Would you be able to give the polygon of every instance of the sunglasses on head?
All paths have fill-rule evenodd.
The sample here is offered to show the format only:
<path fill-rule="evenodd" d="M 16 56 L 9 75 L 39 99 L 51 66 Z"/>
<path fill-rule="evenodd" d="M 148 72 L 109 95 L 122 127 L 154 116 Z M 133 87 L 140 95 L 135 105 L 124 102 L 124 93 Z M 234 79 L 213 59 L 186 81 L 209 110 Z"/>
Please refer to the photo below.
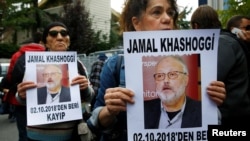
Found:
<path fill-rule="evenodd" d="M 58 33 L 60 33 L 62 37 L 63 36 L 64 37 L 68 35 L 68 31 L 64 30 L 59 31 L 53 30 L 52 30 L 48 32 L 49 35 L 53 37 L 57 37 L 58 35 Z"/>

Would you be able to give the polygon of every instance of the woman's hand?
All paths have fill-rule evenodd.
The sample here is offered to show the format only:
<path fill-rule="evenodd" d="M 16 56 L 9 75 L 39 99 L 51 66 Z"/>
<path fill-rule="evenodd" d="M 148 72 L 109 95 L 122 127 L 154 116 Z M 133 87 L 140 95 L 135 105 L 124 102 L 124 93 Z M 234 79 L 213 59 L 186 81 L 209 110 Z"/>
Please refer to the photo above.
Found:
<path fill-rule="evenodd" d="M 89 80 L 84 76 L 82 75 L 78 75 L 80 76 L 75 77 L 72 81 L 71 85 L 74 85 L 79 84 L 80 90 L 86 90 L 84 89 L 88 88 L 89 84 Z"/>
<path fill-rule="evenodd" d="M 104 98 L 105 102 L 107 109 L 107 110 L 111 115 L 115 115 L 119 114 L 120 111 L 126 111 L 126 104 L 129 103 L 133 104 L 134 102 L 133 98 L 134 94 L 132 91 L 126 88 L 118 87 L 114 88 L 111 88 L 107 89 Z"/>
<path fill-rule="evenodd" d="M 104 94 L 105 105 L 102 109 L 98 116 L 100 124 L 105 127 L 107 127 L 111 125 L 114 121 L 114 118 L 122 111 L 126 111 L 126 104 L 128 103 L 133 104 L 134 102 L 133 98 L 134 96 L 134 92 L 126 88 L 118 87 L 114 88 L 111 88 L 107 89 L 105 95 Z"/>
<path fill-rule="evenodd" d="M 34 82 L 30 81 L 25 81 L 27 82 L 22 82 L 17 85 L 17 88 L 18 96 L 23 99 L 26 99 L 26 91 L 29 89 L 37 87 L 37 86 Z"/>
<path fill-rule="evenodd" d="M 223 82 L 219 81 L 212 81 L 208 87 L 207 88 L 207 92 L 209 96 L 217 105 L 218 106 L 220 106 L 222 104 L 226 97 L 226 93 L 225 84 Z"/>

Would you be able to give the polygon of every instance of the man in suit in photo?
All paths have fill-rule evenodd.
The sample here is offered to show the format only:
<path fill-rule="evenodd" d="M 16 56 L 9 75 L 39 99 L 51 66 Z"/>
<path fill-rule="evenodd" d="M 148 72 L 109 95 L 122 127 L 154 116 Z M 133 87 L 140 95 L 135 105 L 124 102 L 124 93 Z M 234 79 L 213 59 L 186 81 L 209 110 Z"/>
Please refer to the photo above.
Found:
<path fill-rule="evenodd" d="M 196 100 L 192 99 L 186 95 L 186 88 L 188 84 L 189 78 L 188 73 L 188 69 L 184 61 L 180 56 L 167 56 L 160 60 L 157 64 L 155 68 L 155 72 L 153 76 L 156 84 L 156 93 L 158 96 L 158 98 L 152 100 L 148 100 L 144 101 L 144 115 L 145 129 L 155 129 L 178 128 L 201 127 L 201 102 Z"/>
<path fill-rule="evenodd" d="M 37 89 L 38 99 L 38 104 L 45 104 L 63 102 L 67 102 L 71 101 L 70 93 L 70 89 L 69 88 L 62 85 L 62 72 L 61 68 L 57 65 L 53 64 L 50 64 L 45 66 L 42 74 L 45 85 L 46 86 Z"/>

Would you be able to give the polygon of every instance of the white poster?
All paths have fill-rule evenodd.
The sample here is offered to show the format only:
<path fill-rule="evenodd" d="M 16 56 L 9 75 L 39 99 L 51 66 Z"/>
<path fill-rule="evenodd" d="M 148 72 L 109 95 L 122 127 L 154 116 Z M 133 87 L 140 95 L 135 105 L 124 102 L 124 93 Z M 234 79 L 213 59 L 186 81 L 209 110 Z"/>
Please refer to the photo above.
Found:
<path fill-rule="evenodd" d="M 78 75 L 77 62 L 77 56 L 76 52 L 26 52 L 26 67 L 24 81 L 32 81 L 36 83 L 37 87 L 33 89 L 27 90 L 27 125 L 34 125 L 56 123 L 61 122 L 80 119 L 82 118 L 82 110 L 81 105 L 79 85 L 70 86 L 72 79 Z"/>
<path fill-rule="evenodd" d="M 181 30 L 157 31 L 124 32 L 124 51 L 125 61 L 126 87 L 136 92 L 134 98 L 135 104 L 127 104 L 128 141 L 134 141 L 189 141 L 207 140 L 207 133 L 208 125 L 218 124 L 217 106 L 214 102 L 210 100 L 206 92 L 206 88 L 211 81 L 217 80 L 217 55 L 218 47 L 219 29 Z"/>

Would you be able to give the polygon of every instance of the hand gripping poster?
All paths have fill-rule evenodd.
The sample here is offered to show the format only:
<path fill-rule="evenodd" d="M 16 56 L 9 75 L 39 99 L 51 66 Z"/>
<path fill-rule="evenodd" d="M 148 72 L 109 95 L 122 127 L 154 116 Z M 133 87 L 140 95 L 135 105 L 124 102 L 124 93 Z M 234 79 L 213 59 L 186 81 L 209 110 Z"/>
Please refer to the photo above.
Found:
<path fill-rule="evenodd" d="M 218 124 L 218 118 L 217 107 L 215 103 L 209 99 L 206 89 L 210 82 L 217 80 L 217 55 L 218 47 L 219 29 L 204 29 L 200 30 L 185 30 L 155 31 L 127 32 L 123 33 L 124 39 L 124 47 L 126 87 L 132 90 L 135 94 L 134 98 L 135 104 L 127 104 L 128 141 L 192 141 L 207 140 L 207 133 L 208 125 L 214 125 Z"/>
<path fill-rule="evenodd" d="M 27 90 L 26 100 L 27 104 L 27 125 L 35 125 L 55 123 L 73 120 L 82 119 L 82 109 L 81 105 L 79 85 L 70 85 L 72 79 L 78 75 L 77 64 L 77 56 L 76 52 L 26 52 L 26 67 L 24 79 L 23 81 L 31 81 L 35 83 L 38 87 Z"/>

